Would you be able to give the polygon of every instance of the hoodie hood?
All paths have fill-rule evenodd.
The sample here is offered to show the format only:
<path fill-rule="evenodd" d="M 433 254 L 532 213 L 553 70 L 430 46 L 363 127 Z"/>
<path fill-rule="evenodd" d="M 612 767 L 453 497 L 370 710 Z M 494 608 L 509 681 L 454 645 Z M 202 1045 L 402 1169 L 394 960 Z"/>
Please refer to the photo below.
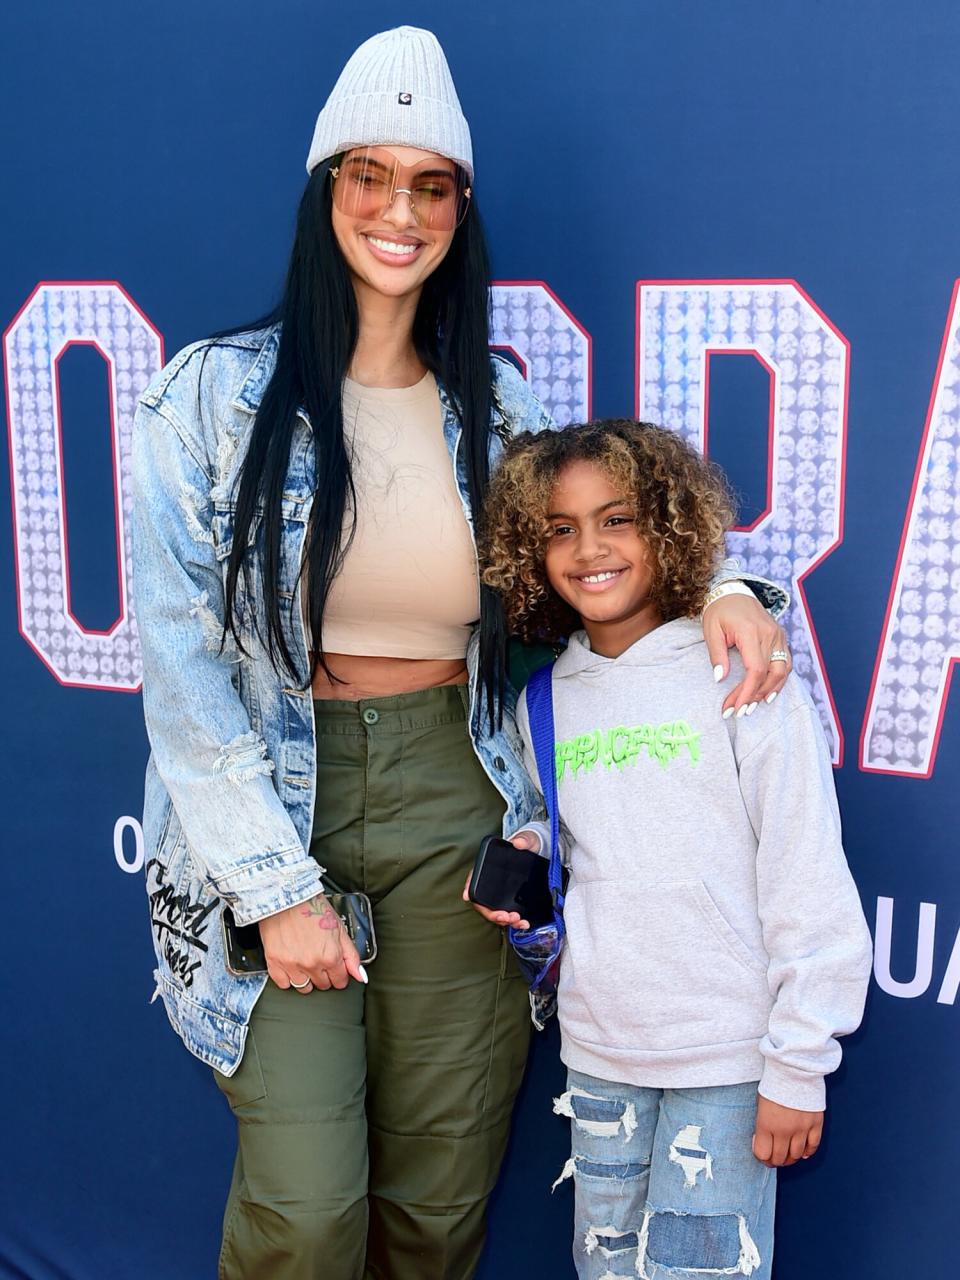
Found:
<path fill-rule="evenodd" d="M 577 631 L 571 636 L 567 647 L 557 661 L 554 670 L 554 678 L 562 678 L 575 675 L 601 676 L 626 667 L 647 667 L 673 663 L 689 653 L 694 646 L 704 646 L 702 625 L 699 619 L 681 618 L 663 624 L 641 638 L 615 659 L 595 653 L 584 630 Z"/>

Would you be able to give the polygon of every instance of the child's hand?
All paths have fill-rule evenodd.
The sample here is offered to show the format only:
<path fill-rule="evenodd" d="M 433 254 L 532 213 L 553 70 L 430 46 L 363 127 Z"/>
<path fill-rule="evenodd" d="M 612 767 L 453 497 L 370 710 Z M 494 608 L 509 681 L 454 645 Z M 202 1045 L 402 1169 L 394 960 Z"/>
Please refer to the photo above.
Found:
<path fill-rule="evenodd" d="M 498 910 L 491 910 L 476 903 L 472 903 L 475 910 L 491 923 L 502 926 L 511 926 L 522 929 L 530 929 L 529 923 L 516 912 L 509 912 Z M 521 831 L 511 838 L 510 842 L 517 848 L 527 849 L 537 853 L 540 849 L 540 840 L 535 832 L 527 831 Z M 469 901 L 468 893 L 472 872 L 467 877 L 462 895 L 464 901 Z"/>
<path fill-rule="evenodd" d="M 769 1167 L 774 1168 L 792 1165 L 802 1158 L 808 1158 L 814 1154 L 821 1141 L 824 1113 L 789 1108 L 758 1095 L 757 1115 L 752 1147 L 754 1156 Z"/>

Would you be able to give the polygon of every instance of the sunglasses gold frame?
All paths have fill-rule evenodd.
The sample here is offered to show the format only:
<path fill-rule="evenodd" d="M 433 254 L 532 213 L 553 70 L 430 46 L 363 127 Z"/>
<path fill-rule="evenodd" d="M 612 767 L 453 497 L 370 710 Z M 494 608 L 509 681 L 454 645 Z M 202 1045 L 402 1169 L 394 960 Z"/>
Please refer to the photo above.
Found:
<path fill-rule="evenodd" d="M 418 226 L 427 226 L 421 218 L 411 188 L 393 187 L 389 198 L 374 216 L 381 217 L 394 205 L 397 196 L 401 194 L 407 195 L 411 210 Z M 451 227 L 442 229 L 455 229 L 461 225 L 465 218 L 469 208 L 469 203 L 472 197 L 472 186 L 466 185 L 460 195 L 460 199 L 463 203 L 462 210 L 456 220 Z M 330 167 L 329 172 L 334 190 L 339 176 L 344 155 L 340 155 L 333 158 L 338 162 Z M 397 163 L 396 171 L 407 168 Z M 456 165 L 458 172 L 463 173 L 461 167 Z"/>

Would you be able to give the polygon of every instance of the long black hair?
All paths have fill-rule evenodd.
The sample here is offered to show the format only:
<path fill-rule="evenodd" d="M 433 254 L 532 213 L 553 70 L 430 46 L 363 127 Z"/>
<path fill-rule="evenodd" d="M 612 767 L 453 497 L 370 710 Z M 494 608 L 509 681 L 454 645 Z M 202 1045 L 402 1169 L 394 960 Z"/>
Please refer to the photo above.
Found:
<path fill-rule="evenodd" d="M 282 297 L 274 311 L 251 327 L 281 324 L 276 365 L 258 408 L 239 482 L 232 549 L 227 566 L 225 629 L 241 647 L 237 585 L 250 582 L 251 555 L 259 559 L 266 647 L 275 668 L 306 688 L 319 666 L 331 676 L 323 650 L 323 615 L 331 586 L 341 568 L 356 522 L 356 497 L 343 427 L 341 389 L 358 339 L 359 323 L 353 285 L 332 226 L 331 158 L 313 170 L 300 201 L 293 246 Z M 489 258 L 479 214 L 472 199 L 465 219 L 455 233 L 449 252 L 425 283 L 416 311 L 412 335 L 418 357 L 445 387 L 460 421 L 470 506 L 478 523 L 489 476 L 488 453 L 493 395 L 489 347 Z M 298 672 L 284 625 L 284 612 L 291 623 L 295 604 L 281 596 L 282 497 L 297 414 L 304 409 L 312 427 L 317 478 L 303 564 L 299 568 L 307 589 L 307 622 L 312 658 L 308 672 Z M 480 587 L 480 686 L 475 713 L 478 727 L 485 705 L 492 731 L 499 719 L 505 680 L 506 628 L 499 599 L 488 586 Z"/>

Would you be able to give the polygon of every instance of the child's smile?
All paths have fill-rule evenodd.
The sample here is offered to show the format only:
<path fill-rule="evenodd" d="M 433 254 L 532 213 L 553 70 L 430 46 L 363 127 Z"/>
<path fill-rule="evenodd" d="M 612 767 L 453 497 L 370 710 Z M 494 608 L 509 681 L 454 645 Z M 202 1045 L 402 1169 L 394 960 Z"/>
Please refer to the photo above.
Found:
<path fill-rule="evenodd" d="M 565 466 L 550 497 L 548 516 L 551 532 L 545 555 L 545 567 L 551 587 L 579 614 L 594 650 L 607 656 L 616 656 L 662 621 L 651 593 L 654 578 L 648 543 L 638 534 L 634 501 L 617 489 L 605 471 L 595 464 L 580 460 Z"/>
<path fill-rule="evenodd" d="M 574 575 L 576 580 L 585 588 L 598 591 L 603 590 L 621 578 L 624 574 L 629 572 L 629 568 L 625 566 L 617 569 L 609 569 L 599 573 L 580 575 Z"/>

